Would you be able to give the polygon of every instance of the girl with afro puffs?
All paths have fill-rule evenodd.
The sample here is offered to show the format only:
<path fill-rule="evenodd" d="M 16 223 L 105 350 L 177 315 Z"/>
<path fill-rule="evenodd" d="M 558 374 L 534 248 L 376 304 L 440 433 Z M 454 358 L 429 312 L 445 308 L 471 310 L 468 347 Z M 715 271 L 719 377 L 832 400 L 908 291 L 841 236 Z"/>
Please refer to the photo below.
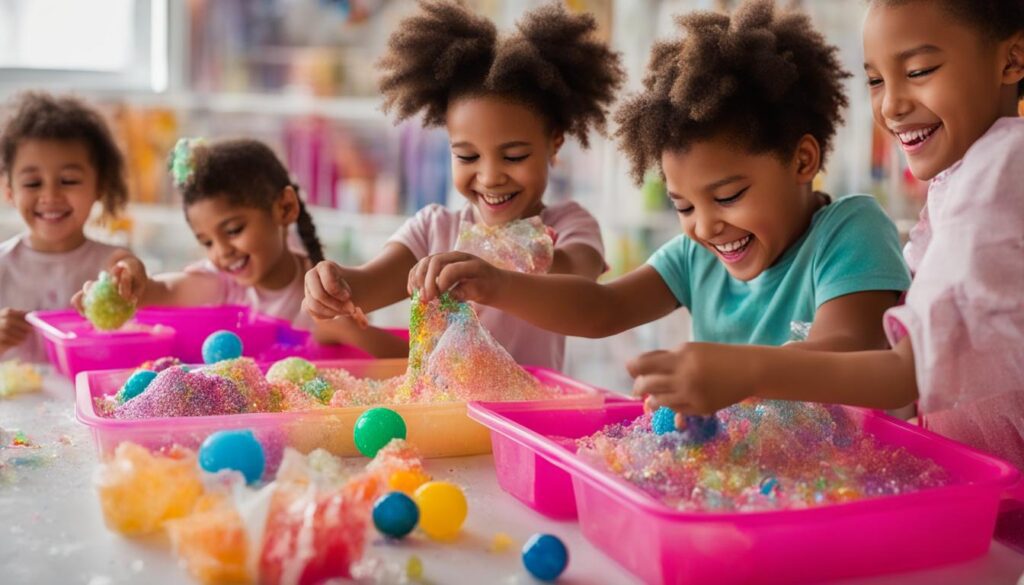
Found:
<path fill-rule="evenodd" d="M 856 195 L 835 199 L 812 188 L 812 182 L 823 165 L 846 101 L 841 81 L 850 75 L 841 68 L 835 53 L 802 13 L 777 11 L 769 0 L 745 2 L 732 16 L 702 11 L 679 17 L 680 37 L 654 46 L 642 91 L 628 99 L 617 112 L 617 136 L 638 182 L 647 168 L 660 166 L 684 234 L 661 247 L 644 266 L 609 283 L 599 284 L 576 276 L 526 275 L 499 270 L 470 255 L 449 252 L 429 259 L 430 268 L 416 279 L 428 298 L 459 283 L 455 295 L 509 312 L 538 326 L 569 335 L 605 337 L 660 318 L 683 305 L 692 315 L 695 341 L 728 344 L 780 345 L 790 340 L 792 323 L 813 323 L 805 341 L 792 344 L 803 349 L 845 351 L 882 348 L 887 345 L 880 318 L 909 286 L 909 276 L 901 258 L 896 229 L 872 196 Z M 672 381 L 680 350 L 644 355 L 635 390 L 652 394 Z M 660 391 L 657 404 L 691 412 L 709 412 L 707 405 L 666 400 Z"/>
<path fill-rule="evenodd" d="M 354 312 L 356 307 L 369 311 L 397 302 L 410 294 L 409 277 L 428 268 L 425 257 L 455 249 L 462 221 L 497 226 L 515 220 L 536 216 L 556 234 L 553 261 L 548 272 L 569 275 L 592 284 L 605 269 L 599 226 L 591 214 L 574 201 L 547 206 L 543 200 L 549 169 L 568 135 L 587 147 L 589 132 L 603 129 L 607 110 L 623 77 L 618 56 L 593 37 L 597 24 L 590 14 L 569 15 L 559 3 L 549 3 L 524 15 L 513 34 L 499 38 L 494 25 L 455 1 L 422 1 L 419 13 L 403 21 L 389 39 L 388 51 L 379 64 L 384 74 L 380 83 L 387 111 L 396 111 L 399 121 L 421 114 L 425 126 L 445 126 L 450 138 L 454 186 L 468 201 L 462 209 L 450 210 L 436 204 L 422 209 L 395 234 L 378 256 L 362 267 L 346 267 L 323 261 L 307 274 L 304 306 L 316 319 L 330 319 Z M 564 353 L 564 336 L 540 329 L 500 310 L 478 307 L 479 320 L 518 362 L 560 369 Z"/>

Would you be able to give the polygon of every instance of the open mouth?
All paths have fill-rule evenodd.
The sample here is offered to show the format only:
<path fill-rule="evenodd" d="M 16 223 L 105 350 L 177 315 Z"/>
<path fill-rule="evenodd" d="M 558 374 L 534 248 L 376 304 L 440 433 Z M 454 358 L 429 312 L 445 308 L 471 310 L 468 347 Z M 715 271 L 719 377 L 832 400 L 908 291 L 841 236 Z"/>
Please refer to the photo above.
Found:
<path fill-rule="evenodd" d="M 713 247 L 726 262 L 736 262 L 744 257 L 746 252 L 749 248 L 754 239 L 753 234 L 749 234 L 743 238 L 722 244 L 712 244 Z"/>
<path fill-rule="evenodd" d="M 480 199 L 489 207 L 493 209 L 502 208 L 511 202 L 521 191 L 517 191 L 505 194 L 487 193 L 478 191 L 477 193 Z"/>
<path fill-rule="evenodd" d="M 223 271 L 233 275 L 239 274 L 244 271 L 248 264 L 249 260 L 249 256 L 246 256 L 238 260 L 233 261 L 222 268 Z"/>
<path fill-rule="evenodd" d="M 895 131 L 893 132 L 903 146 L 905 150 L 910 151 L 916 150 L 922 147 L 935 133 L 942 125 L 936 124 L 932 126 L 906 131 Z"/>
<path fill-rule="evenodd" d="M 49 223 L 56 223 L 64 220 L 72 215 L 72 210 L 66 210 L 64 211 L 38 211 L 33 213 L 36 218 Z"/>

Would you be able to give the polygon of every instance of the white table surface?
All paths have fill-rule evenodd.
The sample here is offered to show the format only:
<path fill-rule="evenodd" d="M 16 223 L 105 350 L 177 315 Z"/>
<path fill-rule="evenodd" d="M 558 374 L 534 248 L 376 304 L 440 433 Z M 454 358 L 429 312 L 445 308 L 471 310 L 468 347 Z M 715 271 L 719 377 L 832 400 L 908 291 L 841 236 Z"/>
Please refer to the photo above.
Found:
<path fill-rule="evenodd" d="M 10 466 L 0 477 L 0 584 L 74 584 L 107 585 L 126 583 L 164 584 L 190 582 L 186 572 L 177 562 L 164 536 L 130 539 L 106 530 L 90 480 L 97 462 L 89 431 L 74 419 L 72 389 L 69 381 L 52 374 L 46 376 L 43 392 L 0 401 L 0 428 L 21 429 L 51 457 L 38 466 Z M 534 583 L 520 564 L 518 548 L 533 532 L 549 532 L 562 537 L 570 551 L 570 566 L 559 582 L 568 585 L 634 584 L 639 581 L 584 540 L 575 523 L 550 521 L 499 490 L 490 456 L 428 460 L 427 469 L 436 477 L 463 485 L 469 504 L 469 515 L 460 539 L 450 545 L 431 542 L 420 535 L 399 544 L 387 544 L 375 537 L 369 541 L 365 555 L 374 571 L 359 583 L 402 583 L 406 561 L 413 553 L 422 559 L 425 583 L 522 584 Z M 971 562 L 932 570 L 841 582 L 845 585 L 960 585 L 1015 584 L 1024 572 L 1024 556 L 994 541 L 987 555 Z M 487 551 L 497 532 L 509 534 L 517 545 L 501 554 Z"/>

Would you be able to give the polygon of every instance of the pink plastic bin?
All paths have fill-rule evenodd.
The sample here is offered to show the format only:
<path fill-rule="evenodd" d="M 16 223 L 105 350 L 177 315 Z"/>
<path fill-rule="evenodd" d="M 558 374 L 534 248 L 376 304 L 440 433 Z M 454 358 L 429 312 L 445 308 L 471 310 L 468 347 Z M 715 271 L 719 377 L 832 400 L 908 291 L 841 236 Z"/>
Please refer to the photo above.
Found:
<path fill-rule="evenodd" d="M 599 408 L 533 408 L 495 403 L 471 403 L 469 416 L 491 428 L 499 484 L 505 487 L 534 482 L 533 493 L 566 492 L 568 488 L 559 476 L 517 477 L 523 470 L 515 464 L 535 454 L 568 471 L 582 532 L 592 543 L 647 583 L 808 583 L 910 570 L 969 560 L 988 551 L 1002 492 L 1017 480 L 1019 473 L 1009 464 L 883 414 L 856 408 L 847 409 L 855 421 L 884 444 L 902 446 L 915 455 L 929 457 L 948 471 L 952 482 L 943 488 L 810 509 L 731 514 L 680 512 L 663 505 L 628 483 L 576 457 L 571 439 L 591 434 L 607 425 L 632 419 L 643 413 L 640 403 L 607 402 Z M 565 495 L 560 503 L 565 510 L 573 496 Z M 517 456 L 497 456 L 510 451 Z"/>
<path fill-rule="evenodd" d="M 85 371 L 76 377 L 76 414 L 79 421 L 90 427 L 101 458 L 111 454 L 122 441 L 132 441 L 154 450 L 177 444 L 195 449 L 211 432 L 223 429 L 248 428 L 273 448 L 290 446 L 303 452 L 324 448 L 339 456 L 360 456 L 353 443 L 352 429 L 356 420 L 368 407 L 326 408 L 303 412 L 257 413 L 234 415 L 123 420 L 101 417 L 95 411 L 95 398 L 115 394 L 133 370 Z M 464 402 L 391 405 L 405 420 L 409 441 L 418 447 L 423 457 L 445 457 L 488 453 L 491 448 L 490 432 L 487 428 L 469 419 L 466 414 L 467 406 Z M 548 400 L 515 403 L 531 404 L 535 407 L 565 405 L 596 407 L 604 401 L 603 392 L 547 369 L 527 367 L 528 371 L 544 384 L 558 390 L 559 394 Z M 390 360 L 351 360 L 313 361 L 320 368 L 343 368 L 358 377 L 385 378 L 403 373 L 407 367 L 404 359 Z M 271 363 L 265 363 L 260 365 L 265 370 Z"/>
<path fill-rule="evenodd" d="M 140 309 L 134 318 L 120 330 L 107 332 L 95 330 L 89 322 L 74 310 L 39 311 L 28 314 L 27 319 L 43 337 L 50 362 L 64 375 L 73 378 L 81 371 L 133 368 L 148 360 L 169 356 L 177 357 L 187 363 L 202 363 L 201 345 L 209 334 L 221 329 L 233 331 L 243 340 L 243 354 L 262 361 L 274 361 L 294 354 L 311 359 L 365 359 L 371 356 L 352 346 L 323 346 L 312 340 L 308 332 L 293 329 L 287 321 L 258 313 L 245 306 L 225 305 L 224 306 L 179 308 L 151 307 Z M 393 334 L 408 339 L 408 333 L 403 330 L 392 330 Z"/>

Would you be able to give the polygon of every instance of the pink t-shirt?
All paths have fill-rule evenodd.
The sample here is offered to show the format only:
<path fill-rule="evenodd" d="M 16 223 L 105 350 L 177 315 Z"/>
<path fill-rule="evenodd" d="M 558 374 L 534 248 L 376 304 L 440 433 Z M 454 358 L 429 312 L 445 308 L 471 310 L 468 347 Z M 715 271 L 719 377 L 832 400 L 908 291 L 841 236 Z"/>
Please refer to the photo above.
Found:
<path fill-rule="evenodd" d="M 1024 118 L 1001 118 L 968 150 L 963 159 L 936 177 L 929 186 L 927 202 L 905 248 L 905 257 L 915 277 L 904 304 L 889 310 L 885 316 L 885 329 L 893 345 L 909 334 L 913 348 L 923 424 L 939 433 L 1000 456 L 1024 469 Z"/>
<path fill-rule="evenodd" d="M 186 273 L 207 275 L 219 282 L 219 292 L 204 303 L 211 305 L 234 304 L 247 306 L 261 313 L 290 321 L 296 328 L 312 331 L 314 324 L 312 317 L 301 308 L 304 295 L 304 275 L 312 266 L 306 256 L 292 250 L 300 259 L 300 265 L 293 280 L 285 287 L 275 290 L 269 290 L 253 286 L 245 286 L 240 284 L 232 277 L 219 269 L 209 260 L 200 261 L 185 268 Z"/>
<path fill-rule="evenodd" d="M 68 252 L 58 253 L 45 253 L 30 248 L 28 234 L 20 234 L 0 244 L 0 308 L 7 307 L 23 311 L 50 310 L 70 308 L 70 298 L 89 280 L 96 279 L 100 271 L 105 270 L 112 254 L 120 248 L 87 239 L 81 246 Z M 32 332 L 27 340 L 20 345 L 0 354 L 0 360 L 17 359 L 35 362 L 46 362 L 46 355 L 41 338 Z"/>
<path fill-rule="evenodd" d="M 474 305 L 482 323 L 500 344 L 521 364 L 547 367 L 559 371 L 564 360 L 565 337 L 536 327 L 516 317 L 490 307 Z M 418 260 L 430 255 L 454 250 L 462 221 L 476 222 L 473 206 L 468 205 L 457 211 L 434 204 L 422 209 L 405 223 L 388 241 L 401 244 L 409 249 Z M 603 257 L 604 251 L 599 226 L 595 218 L 577 203 L 569 201 L 546 207 L 540 213 L 541 221 L 556 232 L 556 249 L 572 244 L 582 244 L 592 247 Z"/>

